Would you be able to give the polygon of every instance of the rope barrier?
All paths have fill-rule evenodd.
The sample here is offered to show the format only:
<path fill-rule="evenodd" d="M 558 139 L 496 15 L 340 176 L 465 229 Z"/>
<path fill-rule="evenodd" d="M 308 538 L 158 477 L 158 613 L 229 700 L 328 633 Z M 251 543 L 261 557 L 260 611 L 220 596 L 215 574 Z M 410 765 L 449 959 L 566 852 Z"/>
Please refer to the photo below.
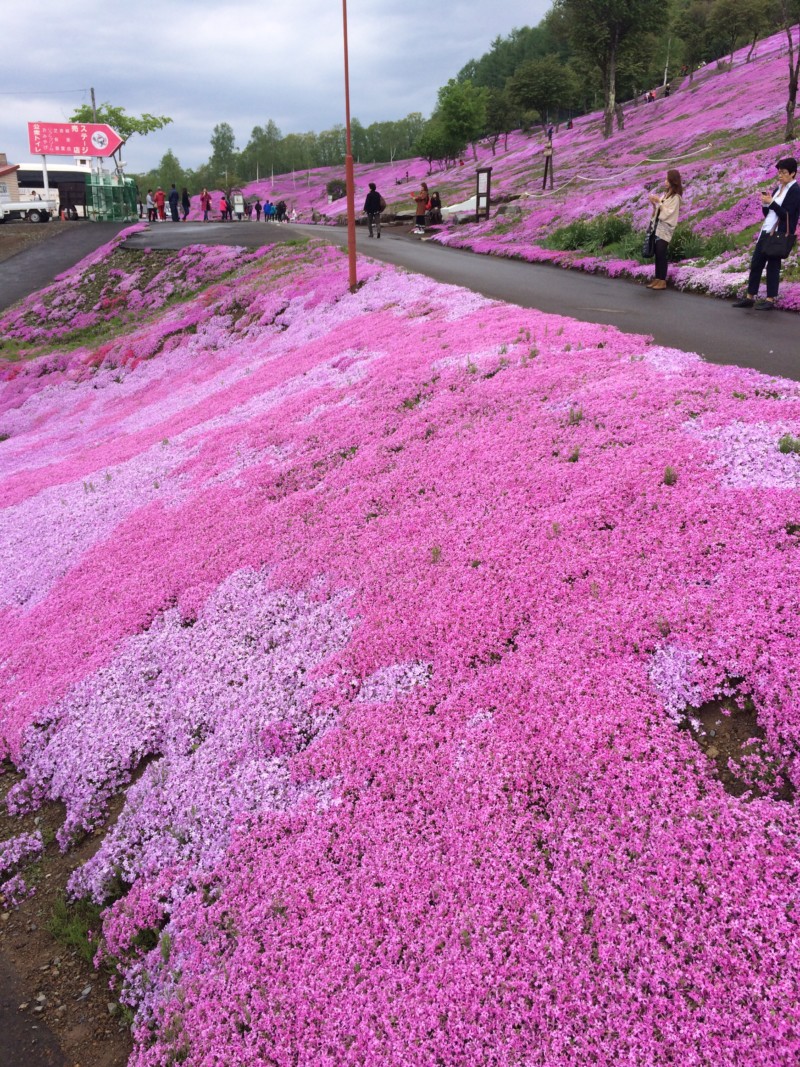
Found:
<path fill-rule="evenodd" d="M 595 178 L 590 176 L 581 174 L 575 175 L 557 189 L 552 189 L 546 192 L 536 193 L 524 192 L 520 198 L 533 199 L 539 199 L 551 196 L 565 189 L 575 181 L 592 182 L 598 182 L 613 181 L 632 171 L 637 169 L 646 163 L 659 164 L 663 165 L 681 161 L 701 154 L 711 148 L 712 144 L 708 144 L 690 153 L 665 159 L 658 159 L 648 157 L 622 171 L 613 174 Z"/>

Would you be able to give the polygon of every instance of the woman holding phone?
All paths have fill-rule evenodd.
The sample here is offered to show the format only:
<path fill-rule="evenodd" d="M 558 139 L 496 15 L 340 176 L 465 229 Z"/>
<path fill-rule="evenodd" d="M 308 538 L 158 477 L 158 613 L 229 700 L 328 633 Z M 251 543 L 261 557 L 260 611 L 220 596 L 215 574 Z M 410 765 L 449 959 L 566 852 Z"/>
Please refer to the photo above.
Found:
<path fill-rule="evenodd" d="M 675 169 L 669 169 L 666 175 L 663 194 L 651 193 L 648 198 L 652 206 L 653 216 L 656 220 L 655 233 L 655 277 L 646 287 L 652 290 L 663 290 L 667 288 L 668 257 L 668 249 L 678 221 L 683 191 L 680 173 Z"/>
<path fill-rule="evenodd" d="M 735 301 L 732 306 L 738 308 L 754 308 L 758 310 L 773 310 L 779 287 L 781 263 L 794 244 L 794 239 L 800 214 L 800 187 L 796 182 L 797 162 L 794 157 L 784 157 L 776 163 L 778 187 L 773 191 L 761 191 L 761 205 L 764 221 L 752 256 L 747 291 L 745 296 Z M 779 235 L 785 239 L 778 255 L 767 245 L 772 235 Z M 766 267 L 766 299 L 757 300 L 763 272 Z"/>

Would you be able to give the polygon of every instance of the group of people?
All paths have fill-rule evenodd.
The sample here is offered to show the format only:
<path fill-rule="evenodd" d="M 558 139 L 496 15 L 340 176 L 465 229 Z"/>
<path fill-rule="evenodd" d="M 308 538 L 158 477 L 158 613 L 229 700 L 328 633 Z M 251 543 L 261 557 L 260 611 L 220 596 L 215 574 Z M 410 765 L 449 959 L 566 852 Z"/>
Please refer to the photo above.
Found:
<path fill-rule="evenodd" d="M 152 189 L 147 190 L 146 203 L 147 218 L 149 222 L 166 221 L 166 208 L 168 204 L 172 222 L 181 222 L 180 212 L 182 211 L 182 222 L 187 220 L 191 205 L 189 193 L 185 186 L 179 195 L 175 184 L 173 183 L 167 196 L 160 186 L 154 193 Z"/>
<path fill-rule="evenodd" d="M 790 254 L 795 243 L 800 209 L 800 186 L 797 182 L 797 160 L 793 157 L 783 157 L 776 162 L 776 182 L 768 189 L 761 189 L 758 193 L 763 220 L 755 247 L 752 253 L 746 293 L 733 303 L 732 307 L 768 311 L 773 310 L 778 296 L 782 261 Z M 673 237 L 679 216 L 683 194 L 683 187 L 679 171 L 670 168 L 667 172 L 662 193 L 650 193 L 649 198 L 652 208 L 651 224 L 655 231 L 655 264 L 654 277 L 647 287 L 652 290 L 665 290 L 667 286 L 669 245 Z M 759 291 L 766 271 L 766 297 L 759 300 Z"/>
<path fill-rule="evenodd" d="M 760 310 L 773 310 L 778 294 L 782 260 L 788 256 L 794 245 L 800 210 L 800 186 L 797 182 L 797 159 L 785 156 L 776 162 L 777 184 L 772 188 L 759 191 L 763 222 L 751 260 L 747 291 L 732 306 Z M 651 225 L 654 231 L 654 277 L 646 287 L 653 291 L 665 290 L 667 286 L 669 249 L 679 218 L 684 191 L 680 171 L 670 168 L 666 174 L 663 191 L 648 194 L 652 210 Z M 235 211 L 240 221 L 244 214 L 251 219 L 282 222 L 295 221 L 298 216 L 293 209 L 289 215 L 284 199 L 274 204 L 268 199 L 234 203 L 230 195 L 222 193 L 218 202 L 222 221 L 232 220 Z M 148 222 L 165 221 L 167 204 L 174 222 L 186 221 L 191 207 L 189 192 L 185 186 L 179 195 L 174 182 L 167 196 L 161 187 L 147 192 L 146 203 Z M 430 193 L 427 183 L 423 181 L 411 198 L 415 206 L 415 225 L 411 232 L 416 235 L 424 235 L 427 221 L 441 222 L 441 201 L 437 192 Z M 386 209 L 386 202 L 374 182 L 370 182 L 363 209 L 367 219 L 370 239 L 381 237 L 381 215 Z M 204 222 L 208 222 L 212 209 L 212 197 L 204 187 L 199 197 Z M 758 296 L 762 279 L 766 271 L 766 296 L 761 300 Z"/>
<path fill-rule="evenodd" d="M 286 202 L 282 200 L 274 204 L 267 199 L 262 203 L 259 197 L 249 201 L 242 196 L 222 192 L 219 197 L 218 206 L 220 221 L 233 221 L 234 215 L 240 222 L 246 217 L 250 220 L 260 221 L 263 213 L 264 221 L 278 221 L 283 222 L 296 221 L 298 216 L 294 209 L 289 212 Z M 207 188 L 203 188 L 200 194 L 199 203 L 204 222 L 210 221 L 214 208 L 212 197 Z M 163 205 L 163 192 L 159 189 L 153 199 L 154 214 L 151 215 L 151 194 L 149 190 L 147 198 L 148 220 L 154 222 L 159 209 L 158 194 L 161 193 Z M 191 206 L 188 192 L 184 188 L 181 198 L 184 222 L 187 217 Z M 179 220 L 172 215 L 175 222 Z"/>
<path fill-rule="evenodd" d="M 424 234 L 426 225 L 429 221 L 434 224 L 442 222 L 441 210 L 442 206 L 439 192 L 430 192 L 427 183 L 423 181 L 418 191 L 413 194 L 411 198 L 415 205 L 415 226 L 410 232 L 419 236 Z M 382 195 L 378 192 L 376 182 L 369 182 L 369 191 L 364 202 L 363 211 L 367 218 L 368 224 L 369 238 L 375 237 L 379 239 L 381 235 L 381 215 L 386 209 L 386 203 Z"/>

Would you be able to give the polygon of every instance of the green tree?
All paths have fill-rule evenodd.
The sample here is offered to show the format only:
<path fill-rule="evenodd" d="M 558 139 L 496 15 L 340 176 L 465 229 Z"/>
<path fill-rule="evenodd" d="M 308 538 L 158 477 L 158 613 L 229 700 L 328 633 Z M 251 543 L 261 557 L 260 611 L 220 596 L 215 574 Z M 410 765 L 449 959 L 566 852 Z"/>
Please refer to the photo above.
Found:
<path fill-rule="evenodd" d="M 470 82 L 479 87 L 503 89 L 508 78 L 514 75 L 519 67 L 526 61 L 542 58 L 549 54 L 558 54 L 566 58 L 567 52 L 553 34 L 549 20 L 546 16 L 536 27 L 514 28 L 507 37 L 496 37 L 492 43 L 490 50 L 477 60 L 470 60 L 457 75 L 457 80 Z"/>
<path fill-rule="evenodd" d="M 234 183 L 234 179 L 237 175 L 238 154 L 236 149 L 234 132 L 231 126 L 226 122 L 216 124 L 212 132 L 211 141 L 212 154 L 208 166 L 211 176 L 211 181 L 216 184 L 224 182 L 225 188 Z"/>
<path fill-rule="evenodd" d="M 505 136 L 505 145 L 507 149 L 508 134 L 517 126 L 518 114 L 518 109 L 513 105 L 507 92 L 496 88 L 488 88 L 486 92 L 486 119 L 485 132 L 491 139 L 492 154 L 496 155 L 496 145 L 501 136 Z"/>
<path fill-rule="evenodd" d="M 135 134 L 143 136 L 161 129 L 173 121 L 170 117 L 152 115 L 147 113 L 137 116 L 128 114 L 124 108 L 104 102 L 95 109 L 89 104 L 82 105 L 74 111 L 70 118 L 70 122 L 90 123 L 95 122 L 107 124 L 115 130 L 125 143 Z"/>
<path fill-rule="evenodd" d="M 797 25 L 800 20 L 800 0 L 780 0 L 778 9 L 780 25 L 787 37 L 788 45 L 788 63 L 789 69 L 788 96 L 786 106 L 786 123 L 784 133 L 784 139 L 789 142 L 795 138 L 795 114 L 798 90 L 798 76 L 800 72 L 800 26 Z M 797 41 L 794 36 L 797 27 Z"/>
<path fill-rule="evenodd" d="M 454 160 L 463 149 L 465 143 L 459 139 L 454 139 L 453 135 L 447 130 L 436 113 L 427 123 L 417 139 L 416 148 L 416 153 L 428 162 L 430 172 L 435 161 L 447 161 Z"/>
<path fill-rule="evenodd" d="M 262 178 L 273 173 L 283 173 L 287 168 L 283 156 L 281 131 L 271 118 L 264 126 L 254 127 L 247 145 L 239 155 L 239 169 L 248 179 Z"/>
<path fill-rule="evenodd" d="M 733 64 L 733 54 L 739 41 L 743 39 L 749 32 L 751 24 L 751 16 L 752 0 L 715 0 L 710 12 L 708 23 L 709 31 L 715 38 L 724 43 L 725 51 L 730 54 L 729 62 Z"/>
<path fill-rule="evenodd" d="M 179 189 L 184 185 L 188 185 L 187 177 L 179 161 L 172 151 L 168 149 L 155 169 L 146 177 L 153 187 L 160 186 L 166 190 L 174 182 Z"/>
<path fill-rule="evenodd" d="M 578 92 L 577 80 L 571 69 L 553 55 L 525 62 L 508 82 L 508 94 L 511 102 L 521 109 L 536 111 L 543 126 L 559 109 L 571 107 L 574 103 Z"/>
<path fill-rule="evenodd" d="M 682 44 L 682 57 L 689 69 L 690 82 L 693 79 L 694 72 L 700 63 L 709 59 L 709 38 L 708 21 L 712 5 L 711 0 L 684 0 L 683 4 L 675 11 L 673 27 Z"/>
<path fill-rule="evenodd" d="M 657 29 L 664 18 L 663 9 L 649 0 L 556 0 L 556 6 L 563 18 L 573 48 L 592 61 L 600 72 L 603 92 L 603 132 L 606 137 L 612 134 L 617 92 L 617 67 L 622 47 L 631 38 Z"/>
<path fill-rule="evenodd" d="M 482 133 L 485 126 L 486 116 L 485 92 L 468 82 L 459 82 L 454 78 L 438 91 L 437 115 L 447 140 L 451 142 L 457 156 L 468 144 L 472 145 L 474 158 L 477 158 L 475 143 Z"/>

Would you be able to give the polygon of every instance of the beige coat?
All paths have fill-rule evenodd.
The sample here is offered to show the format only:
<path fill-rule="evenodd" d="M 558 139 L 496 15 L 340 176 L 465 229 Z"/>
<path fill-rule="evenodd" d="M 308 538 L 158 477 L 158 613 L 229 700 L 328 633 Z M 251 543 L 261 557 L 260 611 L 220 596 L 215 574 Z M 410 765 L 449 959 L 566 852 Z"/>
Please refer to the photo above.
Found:
<path fill-rule="evenodd" d="M 661 199 L 657 209 L 660 213 L 658 223 L 656 227 L 656 237 L 670 243 L 677 223 L 682 199 L 678 194 L 669 195 L 665 194 Z"/>

